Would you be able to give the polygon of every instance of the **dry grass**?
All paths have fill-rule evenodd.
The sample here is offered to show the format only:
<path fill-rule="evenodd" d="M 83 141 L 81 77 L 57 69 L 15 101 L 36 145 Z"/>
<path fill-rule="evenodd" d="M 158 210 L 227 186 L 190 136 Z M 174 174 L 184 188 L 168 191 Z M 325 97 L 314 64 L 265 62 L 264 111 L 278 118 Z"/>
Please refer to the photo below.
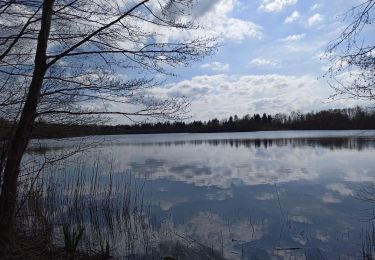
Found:
<path fill-rule="evenodd" d="M 145 180 L 135 179 L 130 172 L 115 173 L 113 169 L 113 160 L 95 159 L 89 162 L 78 155 L 75 159 L 54 164 L 40 172 L 36 171 L 34 175 L 28 174 L 20 182 L 21 191 L 19 195 L 20 207 L 17 214 L 17 222 L 18 236 L 13 250 L 6 259 L 107 259 L 112 255 L 124 259 L 163 259 L 167 257 L 181 259 L 223 259 L 221 255 L 212 248 L 191 241 L 188 243 L 172 232 L 156 230 L 151 223 L 151 206 L 145 202 Z M 64 229 L 69 230 L 84 230 L 82 235 L 77 242 L 77 248 L 68 252 L 64 235 Z"/>

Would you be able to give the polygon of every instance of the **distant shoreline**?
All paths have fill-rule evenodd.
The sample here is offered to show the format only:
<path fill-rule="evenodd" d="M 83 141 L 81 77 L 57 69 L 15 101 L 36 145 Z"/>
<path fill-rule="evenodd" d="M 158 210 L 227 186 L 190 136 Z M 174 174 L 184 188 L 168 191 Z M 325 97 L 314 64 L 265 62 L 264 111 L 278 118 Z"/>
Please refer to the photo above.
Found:
<path fill-rule="evenodd" d="M 266 114 L 261 114 L 246 115 L 240 118 L 236 115 L 220 120 L 216 118 L 206 121 L 197 121 L 189 122 L 175 121 L 155 122 L 143 123 L 128 125 L 107 125 L 85 124 L 62 124 L 43 122 L 39 122 L 35 123 L 32 135 L 33 139 L 63 138 L 102 135 L 123 135 L 146 134 L 163 134 L 186 133 L 221 133 L 244 132 L 271 131 L 323 130 L 375 130 L 375 109 L 367 109 L 356 107 L 355 108 L 322 110 L 324 111 L 305 113 L 293 112 L 288 115 L 279 113 L 274 115 Z M 0 120 L 0 137 L 5 140 L 13 130 L 12 125 L 5 120 Z"/>

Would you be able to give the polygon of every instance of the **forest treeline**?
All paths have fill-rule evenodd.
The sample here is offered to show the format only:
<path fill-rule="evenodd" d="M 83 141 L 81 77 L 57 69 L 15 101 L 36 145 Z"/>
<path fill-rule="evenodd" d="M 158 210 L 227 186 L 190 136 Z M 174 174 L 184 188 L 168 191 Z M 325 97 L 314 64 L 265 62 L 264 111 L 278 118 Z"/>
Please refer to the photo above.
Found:
<path fill-rule="evenodd" d="M 196 133 L 229 132 L 261 131 L 280 130 L 341 130 L 364 129 L 375 129 L 375 109 L 356 107 L 345 109 L 333 109 L 307 113 L 293 112 L 286 114 L 279 113 L 274 115 L 266 114 L 259 114 L 247 115 L 240 117 L 236 115 L 220 120 L 216 118 L 206 121 L 178 122 L 171 122 L 143 123 L 127 125 L 100 125 L 50 124 L 43 122 L 36 123 L 33 133 L 33 138 L 54 138 L 94 135 L 146 134 L 157 133 Z M 0 119 L 0 132 L 3 137 L 10 132 L 11 127 L 10 123 Z"/>

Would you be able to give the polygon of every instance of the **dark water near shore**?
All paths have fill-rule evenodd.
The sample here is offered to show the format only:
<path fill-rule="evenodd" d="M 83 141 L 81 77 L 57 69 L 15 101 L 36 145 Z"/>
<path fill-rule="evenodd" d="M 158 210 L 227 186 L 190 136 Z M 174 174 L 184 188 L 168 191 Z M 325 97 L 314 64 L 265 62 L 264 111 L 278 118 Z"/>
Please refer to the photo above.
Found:
<path fill-rule="evenodd" d="M 120 136 L 90 137 L 85 142 L 95 142 L 98 146 L 81 155 L 83 163 L 91 163 L 89 159 L 98 158 L 112 161 L 112 171 L 117 175 L 129 174 L 143 183 L 144 199 L 150 206 L 150 221 L 156 230 L 167 228 L 179 236 L 222 252 L 227 259 L 356 259 L 361 256 L 362 237 L 369 225 L 366 221 L 372 217 L 372 204 L 358 199 L 363 189 L 375 183 L 375 131 L 282 131 L 276 132 L 202 134 L 176 134 Z M 48 140 L 33 143 L 29 151 L 30 155 L 47 154 L 51 151 L 63 151 L 81 144 L 81 139 L 65 139 L 60 141 Z"/>

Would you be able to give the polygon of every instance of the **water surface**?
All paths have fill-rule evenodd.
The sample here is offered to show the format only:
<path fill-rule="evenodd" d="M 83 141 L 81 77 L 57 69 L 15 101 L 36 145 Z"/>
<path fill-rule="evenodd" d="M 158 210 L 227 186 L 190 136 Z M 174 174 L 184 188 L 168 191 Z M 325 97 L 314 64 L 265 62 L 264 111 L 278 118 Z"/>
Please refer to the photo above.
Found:
<path fill-rule="evenodd" d="M 364 220 L 372 216 L 367 209 L 372 209 L 372 205 L 357 198 L 360 190 L 375 182 L 375 131 L 282 131 L 272 132 L 201 134 L 168 134 L 89 137 L 85 141 L 98 143 L 97 147 L 81 155 L 84 163 L 92 163 L 89 159 L 98 158 L 111 160 L 113 164 L 112 169 L 116 175 L 129 174 L 144 183 L 144 198 L 151 206 L 151 221 L 155 229 L 167 229 L 179 236 L 214 249 L 229 259 L 331 259 L 355 259 L 360 257 L 363 234 L 369 226 Z M 71 148 L 80 143 L 82 139 L 74 138 L 61 141 L 48 140 L 32 143 L 30 153 L 37 153 L 41 146 L 55 151 Z"/>

